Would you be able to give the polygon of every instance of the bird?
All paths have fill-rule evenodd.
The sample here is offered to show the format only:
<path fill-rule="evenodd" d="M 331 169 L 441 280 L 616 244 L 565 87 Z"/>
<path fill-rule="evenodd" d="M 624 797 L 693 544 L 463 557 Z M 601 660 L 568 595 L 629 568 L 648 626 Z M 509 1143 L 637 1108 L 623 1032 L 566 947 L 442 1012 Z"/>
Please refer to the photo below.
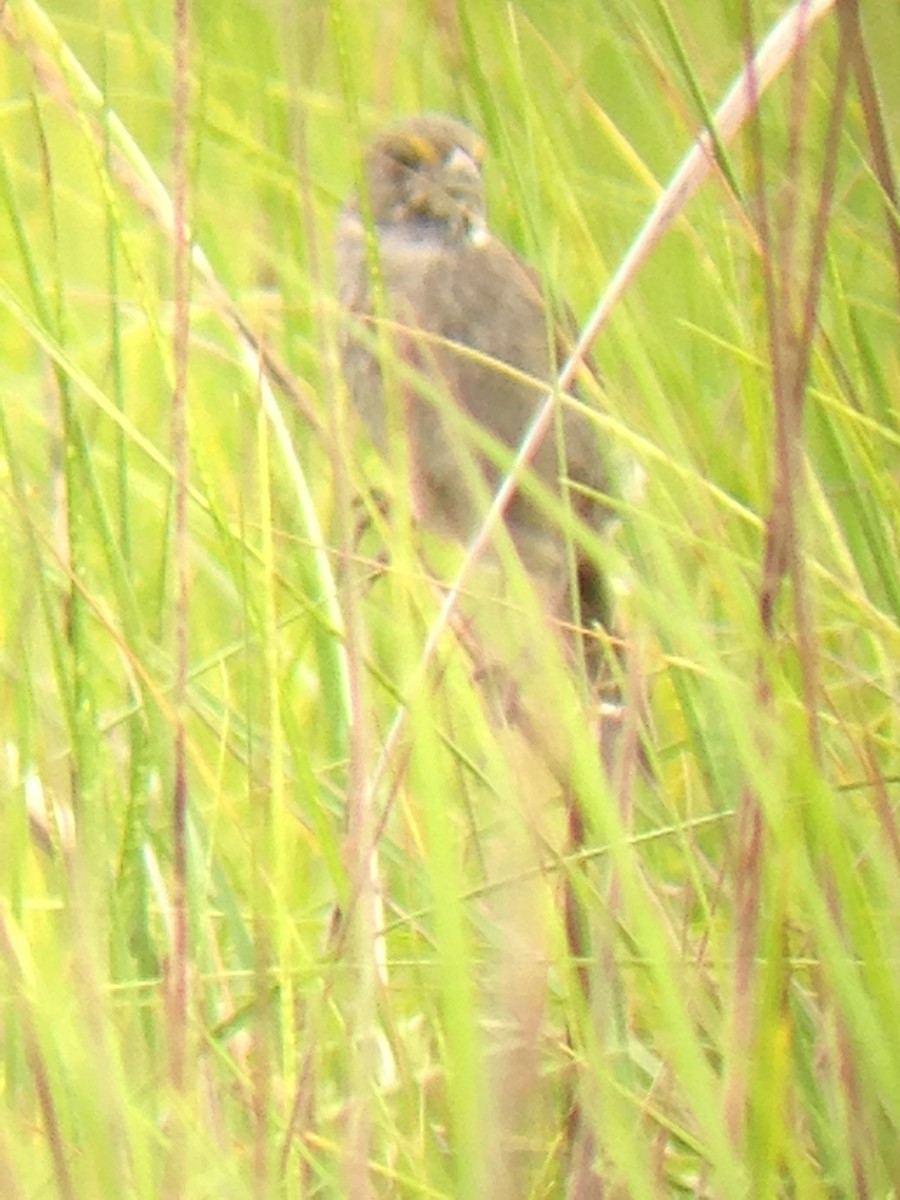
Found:
<path fill-rule="evenodd" d="M 484 141 L 472 127 L 456 117 L 426 112 L 397 119 L 375 135 L 363 156 L 363 195 L 353 194 L 340 211 L 335 242 L 338 300 L 345 315 L 341 341 L 341 367 L 347 389 L 374 442 L 386 453 L 396 432 L 407 438 L 414 515 L 424 526 L 467 542 L 485 513 L 485 494 L 493 494 L 569 352 L 575 323 L 569 309 L 548 306 L 539 272 L 488 229 L 483 174 Z M 559 519 L 525 487 L 518 489 L 505 512 L 506 529 L 551 618 L 587 629 L 610 625 L 610 593 L 603 574 L 588 556 L 576 549 L 574 573 Z M 530 466 L 538 480 L 560 498 L 566 489 L 571 510 L 596 531 L 609 524 L 609 479 L 595 427 L 584 409 L 564 404 L 560 419 L 541 445 Z M 487 438 L 487 447 L 464 437 L 467 420 Z M 385 367 L 385 342 L 394 358 L 391 368 Z M 374 233 L 374 254 L 366 234 Z"/>
<path fill-rule="evenodd" d="M 344 384 L 373 441 L 390 460 L 395 438 L 404 438 L 413 514 L 425 527 L 467 543 L 478 528 L 487 506 L 568 356 L 576 327 L 570 309 L 550 302 L 538 272 L 488 227 L 483 173 L 484 141 L 465 121 L 435 112 L 402 117 L 376 133 L 362 156 L 361 189 L 345 202 L 337 219 L 335 280 L 342 314 L 340 358 Z M 503 513 L 507 532 L 551 624 L 563 631 L 564 662 L 578 651 L 596 697 L 610 696 L 616 683 L 596 632 L 614 633 L 610 587 L 595 558 L 567 539 L 558 504 L 547 504 L 525 480 Z M 530 464 L 534 478 L 595 532 L 604 532 L 612 520 L 610 469 L 589 407 L 565 402 Z M 602 1186 L 591 1165 L 593 1141 L 576 1100 L 571 1110 L 571 1196 L 603 1195 Z M 588 931 L 571 883 L 567 879 L 562 909 L 567 943 L 583 992 L 588 999 Z M 601 759 L 612 776 L 620 719 L 621 705 L 601 699 L 597 738 Z M 587 836 L 580 804 L 567 779 L 562 779 L 570 848 L 581 849 Z M 539 711 L 536 719 L 518 718 L 528 742 L 541 743 L 547 715 Z M 531 672 L 526 655 L 518 661 L 517 685 Z"/>

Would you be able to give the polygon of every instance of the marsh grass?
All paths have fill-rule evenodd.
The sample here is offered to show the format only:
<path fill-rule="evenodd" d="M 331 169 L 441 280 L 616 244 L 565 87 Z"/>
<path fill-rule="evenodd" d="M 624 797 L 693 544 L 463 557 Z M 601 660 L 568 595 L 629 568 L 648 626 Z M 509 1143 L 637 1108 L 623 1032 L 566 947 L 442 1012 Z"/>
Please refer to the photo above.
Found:
<path fill-rule="evenodd" d="M 482 664 L 456 622 L 435 625 L 462 552 L 421 538 L 399 488 L 348 414 L 338 375 L 330 240 L 337 206 L 358 175 L 360 140 L 388 116 L 425 107 L 460 112 L 486 133 L 491 221 L 586 318 L 703 121 L 783 11 L 778 3 L 650 3 L 542 5 L 332 4 L 195 6 L 188 38 L 156 3 L 8 1 L 2 12 L 0 376 L 3 680 L 0 1191 L 4 1197 L 555 1196 L 567 1192 L 566 1107 L 576 1093 L 608 1196 L 891 1196 L 900 1176 L 900 1036 L 897 656 L 900 649 L 897 194 L 900 14 L 884 3 L 840 5 L 788 61 L 743 132 L 719 144 L 719 164 L 636 273 L 593 346 L 606 386 L 597 419 L 615 457 L 641 466 L 644 494 L 618 496 L 619 529 L 593 549 L 620 583 L 619 612 L 648 694 L 652 779 L 612 788 L 599 772 L 592 735 L 520 578 L 492 618 L 505 638 L 521 627 L 537 722 L 564 761 L 589 834 L 580 852 L 566 845 L 559 785 L 540 740 L 492 720 Z M 566 880 L 593 928 L 591 961 L 572 963 L 560 918 Z M 190 290 L 175 265 L 180 189 L 194 239 Z M 484 563 L 464 579 L 457 617 L 494 580 Z M 175 102 L 175 47 L 185 55 L 189 94 Z"/>

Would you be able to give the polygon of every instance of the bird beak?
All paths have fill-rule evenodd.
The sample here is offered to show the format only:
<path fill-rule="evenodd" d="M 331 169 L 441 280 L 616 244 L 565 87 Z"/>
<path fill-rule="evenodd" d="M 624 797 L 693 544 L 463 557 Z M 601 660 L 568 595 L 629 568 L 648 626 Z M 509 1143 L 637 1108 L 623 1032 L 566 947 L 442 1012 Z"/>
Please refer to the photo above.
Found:
<path fill-rule="evenodd" d="M 481 171 L 476 159 L 457 145 L 450 153 L 444 163 L 444 167 L 454 180 L 454 185 L 458 185 L 462 194 L 480 192 L 481 184 Z M 469 240 L 475 245 L 482 245 L 489 239 L 483 213 L 475 213 L 466 206 L 465 222 Z"/>
<path fill-rule="evenodd" d="M 445 168 L 456 175 L 467 175 L 474 180 L 480 179 L 480 170 L 475 159 L 460 147 L 456 145 L 445 160 Z"/>

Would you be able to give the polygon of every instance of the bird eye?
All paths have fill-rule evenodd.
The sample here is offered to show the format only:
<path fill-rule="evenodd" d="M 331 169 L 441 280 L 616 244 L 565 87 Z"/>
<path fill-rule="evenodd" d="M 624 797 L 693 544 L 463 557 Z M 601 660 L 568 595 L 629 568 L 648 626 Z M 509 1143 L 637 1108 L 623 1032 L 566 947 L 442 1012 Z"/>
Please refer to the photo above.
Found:
<path fill-rule="evenodd" d="M 411 168 L 417 167 L 423 163 L 431 163 L 437 160 L 437 154 L 433 144 L 428 139 L 414 135 L 409 135 L 397 140 L 391 149 L 393 158 L 401 165 Z"/>

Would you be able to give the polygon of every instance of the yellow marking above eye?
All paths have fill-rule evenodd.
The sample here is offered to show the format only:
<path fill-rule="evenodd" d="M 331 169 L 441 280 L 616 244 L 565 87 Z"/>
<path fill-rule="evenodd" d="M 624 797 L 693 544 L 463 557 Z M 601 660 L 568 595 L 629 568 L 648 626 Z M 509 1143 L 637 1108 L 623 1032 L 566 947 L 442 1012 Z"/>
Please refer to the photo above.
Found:
<path fill-rule="evenodd" d="M 427 138 L 412 134 L 407 134 L 397 140 L 395 153 L 398 160 L 408 166 L 412 166 L 422 162 L 432 163 L 437 161 L 438 153 L 433 143 Z"/>

